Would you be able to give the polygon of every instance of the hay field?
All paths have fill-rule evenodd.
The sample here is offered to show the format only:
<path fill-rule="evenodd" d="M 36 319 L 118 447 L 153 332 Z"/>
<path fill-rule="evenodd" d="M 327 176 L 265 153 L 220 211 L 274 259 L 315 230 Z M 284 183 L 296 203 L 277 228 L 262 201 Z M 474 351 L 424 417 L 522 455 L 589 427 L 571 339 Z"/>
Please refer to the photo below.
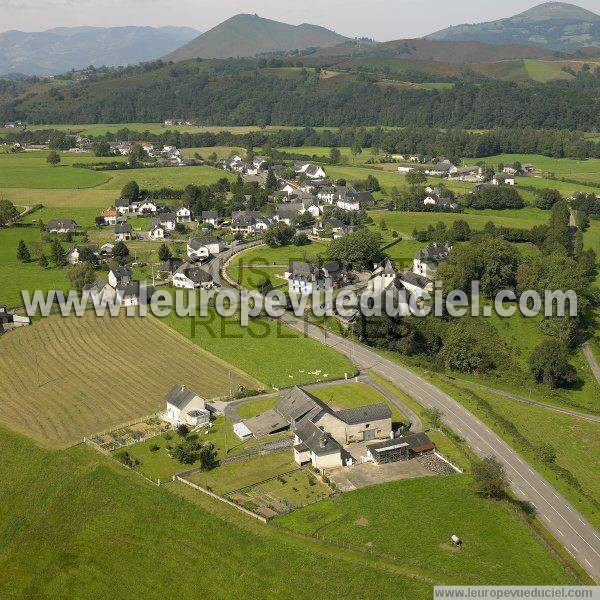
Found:
<path fill-rule="evenodd" d="M 79 441 L 84 437 L 149 414 L 164 408 L 164 396 L 174 384 L 184 383 L 208 399 L 228 394 L 230 371 L 233 390 L 240 384 L 250 388 L 261 387 L 251 377 L 199 348 L 191 342 L 153 318 L 98 318 L 92 313 L 82 318 L 47 317 L 33 326 L 11 332 L 0 338 L 0 422 L 29 436 L 44 445 L 64 447 Z"/>

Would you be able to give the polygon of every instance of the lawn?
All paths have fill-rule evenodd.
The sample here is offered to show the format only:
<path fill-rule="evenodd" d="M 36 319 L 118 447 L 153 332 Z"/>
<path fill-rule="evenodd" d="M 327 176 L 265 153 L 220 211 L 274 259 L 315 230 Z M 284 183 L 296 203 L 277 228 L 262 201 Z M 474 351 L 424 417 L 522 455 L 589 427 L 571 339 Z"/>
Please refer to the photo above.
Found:
<path fill-rule="evenodd" d="M 249 419 L 273 408 L 281 399 L 279 395 L 274 395 L 256 399 L 251 399 L 236 407 L 236 411 L 241 419 Z"/>
<path fill-rule="evenodd" d="M 232 462 L 218 467 L 210 471 L 197 473 L 190 476 L 189 481 L 210 489 L 216 493 L 222 495 L 295 470 L 299 468 L 293 457 L 291 449 L 275 452 L 241 461 Z"/>
<path fill-rule="evenodd" d="M 185 158 L 194 158 L 194 156 L 197 152 L 205 161 L 211 154 L 216 154 L 218 159 L 221 160 L 228 158 L 235 153 L 243 157 L 245 156 L 246 150 L 241 148 L 228 146 L 213 146 L 209 147 L 181 148 L 181 155 Z"/>
<path fill-rule="evenodd" d="M 370 385 L 360 382 L 351 382 L 337 385 L 330 385 L 316 389 L 311 389 L 310 393 L 333 407 L 337 410 L 360 407 L 374 404 L 383 403 L 388 405 L 392 412 L 392 420 L 394 424 L 406 423 L 408 418 L 399 410 L 397 406 L 390 401 L 380 392 Z"/>
<path fill-rule="evenodd" d="M 232 366 L 205 352 L 153 318 L 98 317 L 88 312 L 84 318 L 52 316 L 44 319 L 32 326 L 16 330 L 5 335 L 0 340 L 0 421 L 46 445 L 65 446 L 79 441 L 84 437 L 163 409 L 165 395 L 175 384 L 186 384 L 207 399 L 226 395 L 240 384 L 252 389 L 259 386 L 258 382 Z"/>
<path fill-rule="evenodd" d="M 66 270 L 59 268 L 43 268 L 35 261 L 39 256 L 42 250 L 41 234 L 39 229 L 32 227 L 14 227 L 10 228 L 0 228 L 0 286 L 0 303 L 13 307 L 22 306 L 21 290 L 27 289 L 31 292 L 38 289 L 45 291 L 52 289 L 68 290 L 70 286 L 66 276 Z M 28 247 L 34 261 L 27 263 L 20 262 L 16 257 L 19 240 L 24 240 Z M 44 246 L 47 256 L 48 248 Z"/>
<path fill-rule="evenodd" d="M 173 314 L 163 319 L 165 323 L 212 354 L 236 366 L 260 381 L 268 388 L 285 388 L 295 385 L 344 377 L 345 373 L 354 374 L 355 368 L 350 361 L 340 354 L 316 341 L 301 335 L 280 324 L 280 322 L 261 319 L 251 320 L 248 327 L 242 327 L 238 319 L 221 317 L 213 310 L 209 310 L 208 316 L 191 322 L 190 318 L 182 318 Z"/>
<path fill-rule="evenodd" d="M 454 475 L 400 481 L 356 490 L 280 517 L 277 522 L 296 531 L 308 533 L 317 533 L 321 536 L 371 550 L 395 555 L 405 565 L 427 565 L 433 576 L 443 578 L 453 575 L 458 576 L 463 584 L 547 584 L 572 583 L 572 578 L 532 534 L 513 509 L 502 503 L 481 498 L 473 493 L 470 476 Z M 451 545 L 450 536 L 457 534 L 464 543 L 459 551 Z"/>
<path fill-rule="evenodd" d="M 407 599 L 424 600 L 431 597 L 432 583 L 412 578 L 408 569 L 366 556 L 358 557 L 305 538 L 292 536 L 277 528 L 265 526 L 196 492 L 190 501 L 183 496 L 194 491 L 187 487 L 179 496 L 162 487 L 153 486 L 83 445 L 61 452 L 44 452 L 26 439 L 1 430 L 2 460 L 0 464 L 0 528 L 2 539 L 0 597 L 90 598 L 143 596 L 151 600 L 174 596 L 197 597 L 199 592 L 217 599 L 226 595 L 251 598 L 264 596 L 266 589 L 273 598 L 296 597 L 302 599 L 336 596 L 354 598 L 394 596 L 400 588 Z M 209 564 L 218 566 L 209 569 L 189 567 Z M 365 589 L 378 591 L 365 596 Z"/>
<path fill-rule="evenodd" d="M 172 431 L 124 448 L 132 458 L 140 461 L 139 471 L 150 478 L 163 480 L 170 479 L 172 475 L 198 467 L 200 462 L 188 465 L 179 462 L 169 456 L 169 447 L 175 447 L 183 440 L 176 431 Z M 217 459 L 221 460 L 228 457 L 243 454 L 251 447 L 264 442 L 266 440 L 250 440 L 243 442 L 233 433 L 231 421 L 222 417 L 217 417 L 212 423 L 212 428 L 200 430 L 197 434 L 200 441 L 212 443 L 217 451 Z M 113 455 L 118 454 L 121 450 L 114 450 Z M 282 436 L 272 436 L 268 439 L 275 439 Z M 150 449 L 156 446 L 160 447 L 158 450 Z"/>
<path fill-rule="evenodd" d="M 387 248 L 384 251 L 394 263 L 397 269 L 412 269 L 414 256 L 424 247 L 424 244 L 415 240 L 408 239 L 404 239 Z"/>

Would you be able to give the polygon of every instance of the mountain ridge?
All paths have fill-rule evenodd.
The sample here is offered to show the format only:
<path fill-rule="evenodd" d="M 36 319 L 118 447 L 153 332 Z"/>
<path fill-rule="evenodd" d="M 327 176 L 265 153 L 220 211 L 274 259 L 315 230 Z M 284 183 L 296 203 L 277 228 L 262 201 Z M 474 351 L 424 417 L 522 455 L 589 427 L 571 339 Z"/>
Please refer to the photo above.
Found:
<path fill-rule="evenodd" d="M 573 51 L 588 46 L 600 46 L 600 15 L 576 5 L 560 2 L 546 2 L 511 17 L 480 23 L 455 25 L 427 35 L 423 39 L 434 40 L 461 41 L 480 41 L 499 45 L 516 44 L 532 45 L 560 51 Z"/>

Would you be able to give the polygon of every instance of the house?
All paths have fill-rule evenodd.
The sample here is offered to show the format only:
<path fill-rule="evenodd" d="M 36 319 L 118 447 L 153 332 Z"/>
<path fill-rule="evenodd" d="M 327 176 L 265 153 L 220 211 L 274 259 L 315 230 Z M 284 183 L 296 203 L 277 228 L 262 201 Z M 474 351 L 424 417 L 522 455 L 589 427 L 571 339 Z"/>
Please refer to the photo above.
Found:
<path fill-rule="evenodd" d="M 131 214 L 136 213 L 140 203 L 129 198 L 120 198 L 115 201 L 115 208 L 118 213 L 122 215 L 127 214 Z"/>
<path fill-rule="evenodd" d="M 336 190 L 335 186 L 320 186 L 317 190 L 317 196 L 320 201 L 329 204 L 333 204 L 336 198 Z"/>
<path fill-rule="evenodd" d="M 434 285 L 432 281 L 426 277 L 410 271 L 400 275 L 400 280 L 405 289 L 409 291 L 414 298 L 422 298 L 427 294 L 433 291 Z"/>
<path fill-rule="evenodd" d="M 100 255 L 101 259 L 105 259 L 110 258 L 113 256 L 114 245 L 109 243 L 106 243 L 100 247 Z"/>
<path fill-rule="evenodd" d="M 286 204 L 280 205 L 276 208 L 275 217 L 276 222 L 284 222 L 286 225 L 291 226 L 296 218 L 300 213 L 302 205 L 295 203 L 290 203 Z"/>
<path fill-rule="evenodd" d="M 19 327 L 32 324 L 28 316 L 23 316 L 17 315 L 10 311 L 6 305 L 0 305 L 0 333 L 6 332 Z"/>
<path fill-rule="evenodd" d="M 415 170 L 415 167 L 410 165 L 399 165 L 397 169 L 400 174 L 406 174 Z"/>
<path fill-rule="evenodd" d="M 191 212 L 189 208 L 185 206 L 179 206 L 175 211 L 177 223 L 184 223 L 191 222 Z"/>
<path fill-rule="evenodd" d="M 152 221 L 152 225 L 161 225 L 166 232 L 174 231 L 178 220 L 176 213 L 159 213 L 157 218 Z"/>
<path fill-rule="evenodd" d="M 439 264 L 446 261 L 452 248 L 452 247 L 446 244 L 439 244 L 435 243 L 430 245 L 426 248 L 419 251 L 415 257 L 413 263 L 413 272 L 428 279 L 433 279 L 437 271 Z"/>
<path fill-rule="evenodd" d="M 114 294 L 114 290 L 107 284 L 106 280 L 100 277 L 93 283 L 84 285 L 82 292 L 82 299 L 96 303 L 100 302 L 104 293 L 112 296 Z"/>
<path fill-rule="evenodd" d="M 202 211 L 201 216 L 203 223 L 208 224 L 215 228 L 218 226 L 218 211 Z"/>
<path fill-rule="evenodd" d="M 443 177 L 448 175 L 453 168 L 457 168 L 450 162 L 441 161 L 433 165 L 425 168 L 425 175 L 438 176 Z"/>
<path fill-rule="evenodd" d="M 344 188 L 338 191 L 337 202 L 337 207 L 343 210 L 350 211 L 356 211 L 365 210 L 371 207 L 375 204 L 375 200 L 370 192 L 360 192 L 351 188 Z"/>
<path fill-rule="evenodd" d="M 491 182 L 493 186 L 508 185 L 514 186 L 516 182 L 515 178 L 514 176 L 510 177 L 506 177 L 495 175 Z"/>
<path fill-rule="evenodd" d="M 108 280 L 109 285 L 113 288 L 116 288 L 120 284 L 126 284 L 132 281 L 132 272 L 130 268 L 126 266 L 119 266 L 109 271 Z"/>
<path fill-rule="evenodd" d="M 211 236 L 209 237 L 194 237 L 190 238 L 187 244 L 187 256 L 193 261 L 199 261 L 207 258 L 211 256 L 215 256 L 221 253 L 226 247 L 225 243 L 219 238 L 215 236 Z"/>
<path fill-rule="evenodd" d="M 381 264 L 376 266 L 376 267 L 372 273 L 367 286 L 368 291 L 376 293 L 385 291 L 394 281 L 397 275 L 397 273 L 391 260 L 387 259 Z"/>
<path fill-rule="evenodd" d="M 139 306 L 142 289 L 140 283 L 136 281 L 130 281 L 128 282 L 118 283 L 115 288 L 116 296 L 116 304 L 120 306 L 130 307 L 131 306 Z"/>
<path fill-rule="evenodd" d="M 483 181 L 483 171 L 482 167 L 478 166 L 471 166 L 459 167 L 453 166 L 449 172 L 449 178 L 461 181 L 468 182 L 476 182 Z"/>
<path fill-rule="evenodd" d="M 240 156 L 235 155 L 225 161 L 224 166 L 225 170 L 229 170 L 235 172 L 240 173 L 244 172 L 248 165 L 246 164 Z"/>
<path fill-rule="evenodd" d="M 430 193 L 424 198 L 423 204 L 427 206 L 435 206 L 442 209 L 450 209 L 455 210 L 459 208 L 459 205 L 451 199 L 447 197 L 441 196 L 435 193 Z"/>
<path fill-rule="evenodd" d="M 101 213 L 100 217 L 104 219 L 105 225 L 111 226 L 115 226 L 117 223 L 117 218 L 118 214 L 116 210 L 109 209 L 111 210 L 106 210 Z"/>
<path fill-rule="evenodd" d="M 127 223 L 118 223 L 115 227 L 115 241 L 130 241 L 132 238 L 132 226 Z"/>
<path fill-rule="evenodd" d="M 137 214 L 147 214 L 156 213 L 159 207 L 155 202 L 149 199 L 146 199 L 138 203 L 137 208 Z"/>
<path fill-rule="evenodd" d="M 318 427 L 310 420 L 306 419 L 294 430 L 294 459 L 297 464 L 302 465 L 310 462 L 313 467 L 317 469 L 326 469 L 340 467 L 343 465 L 342 458 L 342 446 L 327 432 L 322 430 Z"/>
<path fill-rule="evenodd" d="M 67 255 L 67 259 L 70 264 L 79 264 L 80 260 L 80 255 L 83 250 L 86 249 L 90 250 L 96 258 L 100 258 L 100 248 L 94 244 L 89 246 L 75 246 L 68 251 Z"/>
<path fill-rule="evenodd" d="M 298 191 L 297 187 L 289 183 L 286 183 L 279 189 L 288 196 L 292 195 Z"/>
<path fill-rule="evenodd" d="M 288 268 L 285 277 L 288 281 L 289 293 L 310 294 L 328 289 L 328 282 L 323 272 L 314 265 L 300 261 L 293 261 Z"/>
<path fill-rule="evenodd" d="M 380 442 L 376 442 L 367 446 L 367 459 L 371 460 L 377 464 L 387 464 L 413 458 L 417 456 L 434 452 L 436 447 L 425 433 L 418 433 L 409 435 L 393 438 Z"/>
<path fill-rule="evenodd" d="M 233 233 L 240 233 L 246 235 L 253 233 L 262 232 L 266 231 L 273 221 L 268 218 L 261 217 L 259 211 L 235 211 L 232 216 L 230 228 Z"/>
<path fill-rule="evenodd" d="M 148 234 L 149 239 L 156 240 L 165 239 L 165 228 L 159 223 L 154 219 L 150 228 Z"/>
<path fill-rule="evenodd" d="M 297 175 L 304 174 L 308 178 L 312 180 L 321 179 L 325 178 L 326 174 L 325 170 L 321 167 L 317 165 L 310 163 L 300 163 L 295 166 L 295 171 Z"/>
<path fill-rule="evenodd" d="M 207 271 L 199 266 L 188 264 L 182 264 L 172 276 L 172 282 L 174 287 L 188 289 L 195 289 L 199 288 L 208 289 L 213 287 L 213 279 L 211 274 Z"/>
<path fill-rule="evenodd" d="M 55 219 L 51 219 L 47 224 L 47 230 L 51 233 L 67 233 L 76 231 L 78 227 L 76 222 L 72 220 L 68 219 L 63 220 Z"/>
<path fill-rule="evenodd" d="M 250 164 L 246 165 L 244 172 L 251 176 L 258 176 L 261 172 L 266 171 L 268 167 L 268 163 L 264 157 L 256 156 Z"/>
<path fill-rule="evenodd" d="M 206 407 L 206 400 L 184 385 L 175 385 L 169 392 L 165 398 L 166 406 L 166 412 L 161 416 L 168 422 L 176 427 L 180 425 L 187 425 L 195 428 L 201 426 L 210 425 L 210 412 Z"/>
<path fill-rule="evenodd" d="M 12 121 L 4 124 L 4 128 L 8 129 L 25 128 L 25 125 L 20 121 Z"/>
<path fill-rule="evenodd" d="M 182 260 L 176 259 L 171 258 L 165 262 L 158 265 L 157 271 L 159 278 L 164 279 L 171 279 L 174 273 L 184 264 Z"/>

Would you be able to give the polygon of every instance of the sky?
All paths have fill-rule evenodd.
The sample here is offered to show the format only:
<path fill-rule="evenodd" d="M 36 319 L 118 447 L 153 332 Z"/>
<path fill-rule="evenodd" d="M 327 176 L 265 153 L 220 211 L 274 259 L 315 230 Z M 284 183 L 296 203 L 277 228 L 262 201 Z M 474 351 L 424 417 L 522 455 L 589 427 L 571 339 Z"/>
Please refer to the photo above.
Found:
<path fill-rule="evenodd" d="M 90 25 L 97 26 L 146 25 L 154 26 L 169 25 L 190 26 L 205 31 L 237 13 L 256 13 L 263 17 L 295 24 L 306 22 L 328 27 L 350 37 L 369 37 L 381 41 L 422 36 L 451 25 L 488 21 L 515 15 L 541 2 L 534 0 L 458 0 L 347 0 L 256 0 L 249 2 L 234 0 L 89 0 L 0 0 L 0 31 L 15 29 L 26 31 L 40 31 L 54 27 Z M 600 8 L 600 0 L 577 0 L 578 5 L 597 12 Z"/>

